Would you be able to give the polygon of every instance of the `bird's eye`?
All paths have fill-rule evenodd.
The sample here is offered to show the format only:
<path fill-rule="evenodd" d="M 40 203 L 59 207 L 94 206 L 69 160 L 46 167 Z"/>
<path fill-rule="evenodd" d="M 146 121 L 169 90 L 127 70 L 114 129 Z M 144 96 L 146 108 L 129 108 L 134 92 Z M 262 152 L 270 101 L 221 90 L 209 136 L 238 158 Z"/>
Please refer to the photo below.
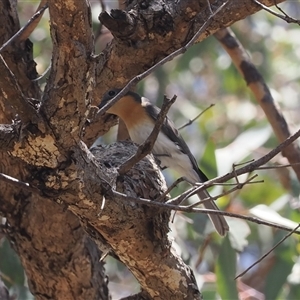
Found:
<path fill-rule="evenodd" d="M 116 92 L 112 90 L 108 92 L 108 95 L 111 97 L 116 95 Z"/>

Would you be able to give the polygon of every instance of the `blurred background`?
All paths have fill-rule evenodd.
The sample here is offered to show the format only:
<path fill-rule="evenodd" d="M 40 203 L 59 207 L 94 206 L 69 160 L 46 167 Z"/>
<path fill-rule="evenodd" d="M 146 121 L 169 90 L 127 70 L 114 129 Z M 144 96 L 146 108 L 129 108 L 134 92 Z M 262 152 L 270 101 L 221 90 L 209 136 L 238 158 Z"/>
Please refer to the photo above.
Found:
<path fill-rule="evenodd" d="M 168 113 L 178 128 L 209 107 L 198 119 L 180 131 L 197 160 L 200 167 L 210 179 L 231 171 L 234 164 L 238 164 L 259 158 L 277 146 L 278 142 L 263 112 L 242 78 L 231 62 L 230 57 L 214 37 L 210 37 L 204 41 L 190 48 L 187 52 L 161 67 L 138 85 L 138 92 L 160 107 L 164 94 L 170 97 L 177 94 L 177 100 Z M 220 238 L 214 231 L 210 222 L 206 216 L 201 214 L 186 214 L 177 212 L 170 226 L 174 246 L 182 257 L 193 269 L 204 299 L 300 299 L 300 243 L 299 236 L 294 234 L 286 240 L 267 257 L 238 280 L 233 278 L 251 265 L 287 234 L 283 231 L 233 218 L 227 219 L 231 229 L 230 234 L 225 238 Z M 289 125 L 292 133 L 300 128 L 300 27 L 296 24 L 290 24 L 264 11 L 256 14 L 234 24 L 231 28 L 264 78 Z M 252 175 L 257 174 L 257 183 L 247 185 L 241 190 L 219 198 L 218 205 L 222 210 L 257 217 L 293 228 L 300 222 L 299 182 L 290 168 L 260 170 L 238 178 L 242 182 Z M 11 248 L 6 239 L 2 237 L 0 248 L 0 270 L 2 279 L 16 299 L 33 299 L 27 286 L 25 274 L 17 256 Z M 121 263 L 109 257 L 105 259 L 109 285 L 113 299 L 127 296 L 139 291 L 139 285 L 128 270 Z M 44 16 L 30 38 L 34 45 L 34 55 L 39 74 L 43 74 L 50 64 L 52 47 L 49 32 L 48 12 Z M 100 53 L 111 39 L 109 31 L 99 25 L 98 16 L 102 8 L 98 1 L 90 1 L 92 7 L 93 23 L 96 40 L 96 54 Z M 34 13 L 39 1 L 19 1 L 18 7 L 22 27 Z M 287 1 L 279 5 L 290 16 L 300 20 L 300 1 Z M 233 187 L 226 185 L 220 185 L 210 189 L 211 195 L 217 195 Z M 113 142 L 116 138 L 116 127 L 102 138 L 103 143 Z M 171 192 L 173 197 L 189 188 L 188 183 L 182 183 Z M 164 173 L 169 186 L 179 177 L 166 169 Z M 289 163 L 281 155 L 277 155 L 268 165 Z M 118 7 L 118 1 L 104 1 L 107 10 Z M 47 73 L 40 81 L 42 86 L 46 83 Z"/>

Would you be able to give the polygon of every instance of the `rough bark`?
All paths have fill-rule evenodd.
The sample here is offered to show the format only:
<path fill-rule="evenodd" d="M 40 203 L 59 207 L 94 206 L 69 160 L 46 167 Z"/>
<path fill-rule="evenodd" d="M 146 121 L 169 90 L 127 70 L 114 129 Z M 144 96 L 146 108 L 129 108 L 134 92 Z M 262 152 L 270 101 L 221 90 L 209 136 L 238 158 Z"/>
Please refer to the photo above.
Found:
<path fill-rule="evenodd" d="M 104 148 L 99 150 L 98 162 L 88 150 L 82 139 L 89 145 L 100 135 L 107 131 L 117 121 L 112 116 L 105 116 L 94 122 L 90 121 L 96 110 L 91 107 L 91 103 L 98 104 L 104 91 L 111 87 L 120 87 L 134 76 L 145 70 L 173 51 L 183 46 L 207 19 L 210 13 L 206 0 L 158 1 L 132 1 L 128 7 L 131 12 L 113 11 L 111 15 L 104 13 L 100 19 L 112 32 L 115 38 L 100 56 L 94 58 L 90 12 L 87 2 L 71 0 L 61 1 L 49 0 L 51 35 L 53 43 L 52 67 L 45 91 L 41 92 L 37 82 L 31 80 L 37 76 L 30 42 L 14 42 L 2 52 L 0 84 L 1 91 L 0 104 L 1 132 L 0 136 L 1 148 L 0 172 L 4 173 L 30 184 L 39 190 L 39 196 L 15 184 L 10 185 L 0 181 L 0 211 L 7 219 L 7 236 L 20 256 L 29 279 L 31 290 L 38 299 L 109 299 L 101 263 L 97 262 L 100 254 L 83 229 L 93 238 L 115 253 L 129 268 L 140 282 L 143 290 L 139 298 L 176 299 L 199 299 L 200 295 L 192 273 L 175 254 L 167 237 L 168 214 L 139 206 L 128 199 L 127 203 L 113 193 L 114 189 L 125 194 L 153 199 L 162 193 L 165 187 L 157 169 L 151 160 L 147 160 L 124 176 L 119 178 L 116 168 L 124 157 L 116 153 L 132 154 L 133 146 L 118 144 L 115 156 L 108 158 Z M 230 2 L 200 37 L 198 42 L 220 29 L 258 11 L 260 7 L 250 0 Z M 0 4 L 0 31 L 1 43 L 9 39 L 19 27 L 14 1 L 2 0 Z M 272 5 L 273 1 L 263 0 L 264 5 Z M 225 1 L 215 1 L 213 9 Z"/>
<path fill-rule="evenodd" d="M 31 194 L 24 190 L 0 181 L 0 200 L 1 214 L 7 218 L 7 237 L 19 255 L 26 271 L 31 291 L 38 299 L 79 299 L 108 299 L 107 283 L 105 281 L 103 265 L 98 261 L 100 255 L 96 246 L 88 237 L 80 226 L 78 219 L 69 212 L 45 197 Z M 2 172 L 25 182 L 31 182 L 31 170 L 32 166 L 5 151 L 14 147 L 22 147 L 26 142 L 22 141 L 23 133 L 27 140 L 27 145 L 36 137 L 37 128 L 42 128 L 43 126 L 31 123 L 30 119 L 37 114 L 30 114 L 31 108 L 22 115 L 29 116 L 22 125 L 18 120 L 11 124 L 16 117 L 16 113 L 20 113 L 18 104 L 14 98 L 7 98 L 7 92 L 16 93 L 21 91 L 7 84 L 17 80 L 22 93 L 20 101 L 27 107 L 26 99 L 33 98 L 39 101 L 41 95 L 38 85 L 30 80 L 37 75 L 34 68 L 35 64 L 32 58 L 32 49 L 30 40 L 20 44 L 16 41 L 1 53 L 9 69 L 1 65 L 1 74 L 7 74 L 9 70 L 15 75 L 8 78 L 0 75 L 0 84 L 2 92 L 0 110 L 1 123 L 8 123 L 1 126 L 1 139 L 0 168 Z M 20 28 L 15 3 L 7 1 L 0 1 L 0 29 L 1 45 Z M 32 151 L 32 155 L 40 155 L 38 151 Z"/>

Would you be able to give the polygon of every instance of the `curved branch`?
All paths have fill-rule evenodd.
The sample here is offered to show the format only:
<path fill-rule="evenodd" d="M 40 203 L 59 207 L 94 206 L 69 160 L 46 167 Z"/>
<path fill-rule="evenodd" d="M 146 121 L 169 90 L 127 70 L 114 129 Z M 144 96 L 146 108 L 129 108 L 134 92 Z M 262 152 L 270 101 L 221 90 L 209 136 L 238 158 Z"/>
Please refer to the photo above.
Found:
<path fill-rule="evenodd" d="M 263 78 L 254 65 L 241 44 L 237 39 L 231 29 L 222 29 L 215 34 L 215 36 L 230 56 L 234 64 L 240 73 L 244 78 L 249 88 L 250 88 L 259 104 L 263 110 L 276 136 L 280 143 L 284 142 L 290 135 L 290 130 L 286 121 L 278 106 L 276 105 L 269 89 Z M 299 180 L 300 180 L 300 165 L 298 163 L 300 159 L 300 147 L 295 143 L 294 143 L 283 149 L 282 153 L 289 161 Z"/>

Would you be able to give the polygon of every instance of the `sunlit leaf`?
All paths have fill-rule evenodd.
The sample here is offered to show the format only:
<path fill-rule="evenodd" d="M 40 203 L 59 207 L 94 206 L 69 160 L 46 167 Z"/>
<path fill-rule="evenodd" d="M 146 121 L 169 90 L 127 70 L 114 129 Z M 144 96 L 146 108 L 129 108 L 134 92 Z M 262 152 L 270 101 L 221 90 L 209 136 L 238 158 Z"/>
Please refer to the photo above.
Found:
<path fill-rule="evenodd" d="M 275 211 L 269 207 L 263 204 L 261 204 L 256 206 L 249 210 L 251 214 L 263 220 L 287 227 L 291 229 L 291 230 L 298 226 L 298 223 L 288 219 L 281 216 Z M 298 229 L 297 232 L 300 232 L 300 229 Z"/>
<path fill-rule="evenodd" d="M 218 169 L 218 175 L 226 174 L 226 173 L 232 170 L 232 166 L 239 163 L 251 154 L 252 152 L 265 143 L 270 136 L 271 130 L 269 126 L 259 127 L 250 129 L 240 134 L 232 143 L 225 147 L 220 149 L 216 149 L 216 158 Z"/>
<path fill-rule="evenodd" d="M 248 237 L 250 233 L 250 229 L 248 225 L 245 220 L 227 218 L 227 221 L 230 228 L 229 235 L 228 235 L 232 248 L 240 252 L 243 251 L 244 247 L 248 245 L 248 242 L 246 238 Z"/>

